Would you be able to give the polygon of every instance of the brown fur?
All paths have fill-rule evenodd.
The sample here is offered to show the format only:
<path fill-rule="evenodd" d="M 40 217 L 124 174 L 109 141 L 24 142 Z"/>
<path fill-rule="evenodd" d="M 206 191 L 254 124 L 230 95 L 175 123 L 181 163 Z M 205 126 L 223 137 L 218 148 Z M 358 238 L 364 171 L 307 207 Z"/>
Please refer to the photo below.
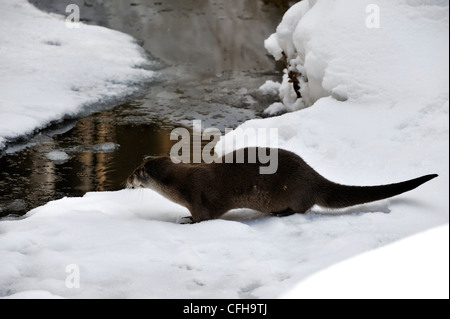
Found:
<path fill-rule="evenodd" d="M 289 151 L 278 149 L 278 169 L 275 174 L 261 175 L 259 169 L 262 164 L 258 162 L 254 163 L 234 163 L 190 164 L 181 163 L 175 165 L 170 158 L 163 157 L 146 160 L 142 165 L 137 168 L 127 181 L 129 187 L 144 187 L 153 189 L 173 201 L 188 208 L 192 216 L 192 221 L 197 222 L 218 218 L 229 210 L 237 208 L 249 208 L 268 214 L 273 214 L 279 216 L 285 216 L 295 213 L 305 213 L 315 204 L 330 208 L 341 208 L 383 199 L 394 196 L 413 189 L 438 176 L 429 175 L 404 182 L 380 186 L 348 186 L 337 184 L 327 180 L 319 174 L 297 155 Z M 244 158 L 248 159 L 248 149 L 242 149 L 235 152 L 244 152 Z"/>

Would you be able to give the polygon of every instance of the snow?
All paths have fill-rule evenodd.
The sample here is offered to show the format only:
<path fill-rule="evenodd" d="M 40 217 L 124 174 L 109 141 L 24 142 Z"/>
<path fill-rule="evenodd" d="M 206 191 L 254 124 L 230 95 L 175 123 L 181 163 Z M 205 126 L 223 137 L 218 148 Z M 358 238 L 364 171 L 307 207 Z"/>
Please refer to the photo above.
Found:
<path fill-rule="evenodd" d="M 274 95 L 278 94 L 281 84 L 273 81 L 272 80 L 268 80 L 259 88 L 260 92 L 266 95 Z"/>
<path fill-rule="evenodd" d="M 93 105 L 102 107 L 137 92 L 138 84 L 147 83 L 156 79 L 158 74 L 149 69 L 155 66 L 147 58 L 143 50 L 132 37 L 119 32 L 96 26 L 90 26 L 80 23 L 78 28 L 67 28 L 65 21 L 66 17 L 48 14 L 40 11 L 24 0 L 5 0 L 0 3 L 0 150 L 5 147 L 6 142 L 29 134 L 65 117 L 73 117 L 83 113 L 94 111 Z"/>
<path fill-rule="evenodd" d="M 357 185 L 387 184 L 437 172 L 439 177 L 414 190 L 391 199 L 335 211 L 315 207 L 307 214 L 278 218 L 265 216 L 249 210 L 239 210 L 228 213 L 222 219 L 191 225 L 178 224 L 182 217 L 190 215 L 187 209 L 171 202 L 150 190 L 124 190 L 116 192 L 90 193 L 81 198 L 65 198 L 32 210 L 22 219 L 0 220 L 0 296 L 22 298 L 36 296 L 47 298 L 243 298 L 307 297 L 310 286 L 331 287 L 329 295 L 322 290 L 312 290 L 311 296 L 336 297 L 336 284 L 342 296 L 395 297 L 427 297 L 448 298 L 448 228 L 449 196 L 448 2 L 442 1 L 411 0 L 383 1 L 343 0 L 304 1 L 290 8 L 276 34 L 269 38 L 271 53 L 286 50 L 292 67 L 302 70 L 309 82 L 301 82 L 303 99 L 282 99 L 285 109 L 293 111 L 278 117 L 248 121 L 224 137 L 216 148 L 219 153 L 224 145 L 231 151 L 236 132 L 257 133 L 262 129 L 278 129 L 278 139 L 268 141 L 299 154 L 322 175 L 336 182 Z M 377 4 L 381 10 L 381 28 L 369 30 L 365 25 L 368 3 Z M 377 277 L 384 286 L 372 288 Z M 288 89 L 288 82 L 284 81 L 278 90 Z M 397 276 L 406 266 L 408 270 L 402 278 Z"/>
<path fill-rule="evenodd" d="M 382 297 L 392 299 L 392 298 L 425 299 L 449 298 L 449 224 L 415 235 L 367 253 L 362 254 L 339 263 L 311 276 L 280 298 L 292 298 L 313 299 L 320 298 L 333 299 L 337 298 L 342 299 L 370 299 Z M 443 250 L 430 249 L 429 243 L 441 243 Z M 410 265 L 420 265 L 412 267 Z"/>
<path fill-rule="evenodd" d="M 28 291 L 20 293 L 15 294 L 7 297 L 4 297 L 4 299 L 65 299 L 61 297 L 53 295 L 50 293 L 46 291 L 41 291 L 37 290 L 35 291 Z"/>
<path fill-rule="evenodd" d="M 5 220 L 0 223 L 2 267 L 0 273 L 1 295 L 26 297 L 26 292 L 43 291 L 54 297 L 79 298 L 244 298 L 256 297 L 263 298 L 279 296 L 306 274 L 314 273 L 318 264 L 327 264 L 343 258 L 389 242 L 409 232 L 392 223 L 393 216 L 382 212 L 387 207 L 386 203 L 368 205 L 360 211 L 373 211 L 373 213 L 334 216 L 317 214 L 296 215 L 285 218 L 272 218 L 248 211 L 231 212 L 224 219 L 191 225 L 183 225 L 176 223 L 183 217 L 188 215 L 188 211 L 182 207 L 167 201 L 151 190 L 125 190 L 117 192 L 87 194 L 82 198 L 67 198 L 51 202 L 32 211 L 23 220 Z M 80 288 L 67 288 L 66 281 L 70 274 L 66 270 L 68 265 L 78 265 Z M 400 217 L 394 215 L 394 221 Z"/>
<path fill-rule="evenodd" d="M 448 1 L 406 1 L 402 0 L 390 1 L 350 1 L 340 0 L 331 2 L 305 0 L 292 7 L 285 17 L 275 33 L 265 43 L 266 48 L 276 59 L 280 59 L 280 51 L 285 51 L 289 65 L 289 70 L 295 70 L 306 76 L 307 81 L 300 76 L 302 99 L 288 98 L 292 86 L 285 75 L 280 90 L 287 110 L 292 111 L 312 104 L 322 97 L 332 96 L 339 100 L 357 101 L 361 103 L 376 103 L 382 99 L 387 104 L 395 105 L 409 98 L 418 105 L 426 104 L 430 97 L 437 98 L 448 86 L 448 9 Z M 380 8 L 380 28 L 370 28 L 365 25 L 369 15 L 366 11 L 367 6 L 375 4 Z M 305 15 L 303 19 L 297 19 Z"/>
<path fill-rule="evenodd" d="M 285 106 L 283 103 L 279 102 L 274 102 L 276 103 L 271 104 L 264 112 L 269 115 L 273 115 L 272 116 L 281 114 L 285 112 L 286 110 Z"/>

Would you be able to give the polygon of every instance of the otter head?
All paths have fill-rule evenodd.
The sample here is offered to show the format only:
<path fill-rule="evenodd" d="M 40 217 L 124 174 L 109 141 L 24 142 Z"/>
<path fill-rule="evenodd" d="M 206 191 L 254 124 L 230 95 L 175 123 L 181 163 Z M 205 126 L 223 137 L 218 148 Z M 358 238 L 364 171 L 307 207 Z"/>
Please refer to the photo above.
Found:
<path fill-rule="evenodd" d="M 136 168 L 132 174 L 128 178 L 126 182 L 127 188 L 148 188 L 155 189 L 160 184 L 161 180 L 165 174 L 167 165 L 167 161 L 170 161 L 170 159 L 165 157 L 158 157 L 154 158 L 146 158 L 142 164 Z"/>
<path fill-rule="evenodd" d="M 172 184 L 177 180 L 175 172 L 176 172 L 175 164 L 167 157 L 159 157 L 155 158 L 145 159 L 143 163 L 135 169 L 133 173 L 129 176 L 126 182 L 127 188 L 149 188 L 155 191 L 169 199 L 183 206 L 188 207 L 188 203 L 180 193 L 176 189 Z"/>

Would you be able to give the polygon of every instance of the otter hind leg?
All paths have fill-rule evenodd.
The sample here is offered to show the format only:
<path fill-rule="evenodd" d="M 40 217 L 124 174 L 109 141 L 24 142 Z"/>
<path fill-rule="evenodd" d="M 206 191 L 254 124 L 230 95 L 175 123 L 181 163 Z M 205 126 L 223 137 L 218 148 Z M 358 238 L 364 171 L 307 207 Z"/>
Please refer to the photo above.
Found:
<path fill-rule="evenodd" d="M 288 208 L 284 210 L 279 212 L 272 212 L 271 215 L 273 216 L 280 217 L 284 217 L 292 215 L 296 213 L 297 212 L 291 209 L 292 208 Z"/>
<path fill-rule="evenodd" d="M 289 207 L 286 209 L 282 211 L 278 212 L 272 212 L 271 214 L 272 216 L 283 217 L 289 216 L 297 213 L 300 214 L 305 214 L 313 205 L 314 204 L 306 203 L 297 203 L 296 207 L 293 209 Z"/>

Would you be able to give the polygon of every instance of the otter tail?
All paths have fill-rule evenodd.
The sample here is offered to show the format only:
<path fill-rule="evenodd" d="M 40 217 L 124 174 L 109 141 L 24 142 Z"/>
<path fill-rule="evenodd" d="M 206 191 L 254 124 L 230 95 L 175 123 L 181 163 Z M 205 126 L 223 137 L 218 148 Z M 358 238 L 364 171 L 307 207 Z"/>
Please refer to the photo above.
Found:
<path fill-rule="evenodd" d="M 426 182 L 437 177 L 437 174 L 433 174 L 406 181 L 387 185 L 375 186 L 347 186 L 338 184 L 328 181 L 326 181 L 320 185 L 319 198 L 316 200 L 318 205 L 329 208 L 342 208 L 384 199 L 398 195 L 416 188 Z"/>

